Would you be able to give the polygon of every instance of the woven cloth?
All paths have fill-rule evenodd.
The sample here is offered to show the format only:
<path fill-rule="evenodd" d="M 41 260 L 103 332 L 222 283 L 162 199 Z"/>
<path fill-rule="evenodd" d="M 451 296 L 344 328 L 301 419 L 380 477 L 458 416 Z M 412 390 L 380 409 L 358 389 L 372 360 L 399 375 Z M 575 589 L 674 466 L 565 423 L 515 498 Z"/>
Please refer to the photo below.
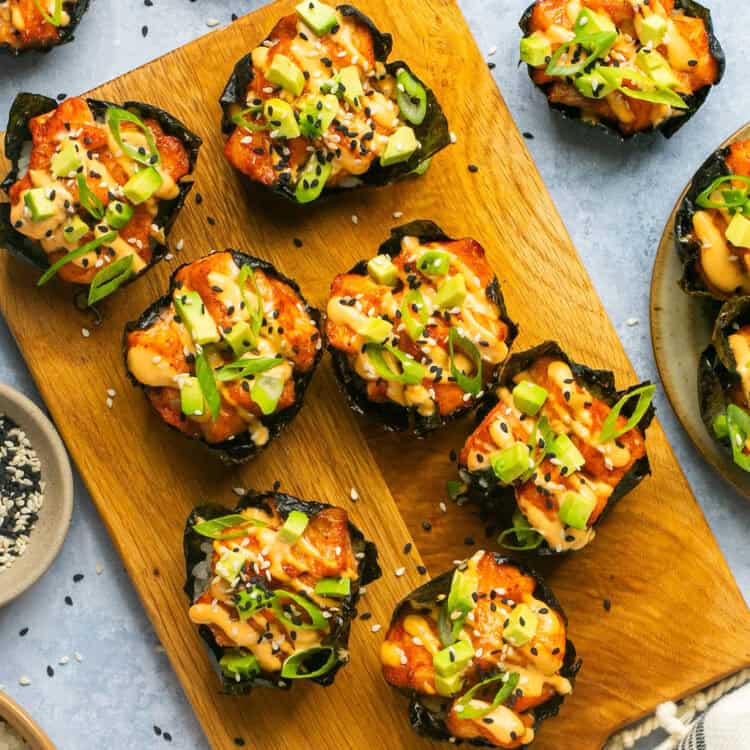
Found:
<path fill-rule="evenodd" d="M 721 699 L 694 723 L 689 732 L 678 744 L 678 750 L 745 750 L 750 748 L 750 685 L 746 685 Z"/>

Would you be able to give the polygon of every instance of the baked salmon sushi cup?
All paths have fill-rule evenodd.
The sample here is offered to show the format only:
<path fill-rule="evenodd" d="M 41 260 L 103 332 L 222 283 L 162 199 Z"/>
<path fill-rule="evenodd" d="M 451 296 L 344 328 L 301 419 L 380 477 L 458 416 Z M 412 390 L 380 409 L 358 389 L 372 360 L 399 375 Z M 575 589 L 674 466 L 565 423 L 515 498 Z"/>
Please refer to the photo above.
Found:
<path fill-rule="evenodd" d="M 459 456 L 459 470 L 465 493 L 494 512 L 499 520 L 513 523 L 498 539 L 508 549 L 536 549 L 546 554 L 582 549 L 594 539 L 596 525 L 616 501 L 636 486 L 650 471 L 645 445 L 645 432 L 655 413 L 652 404 L 655 386 L 645 382 L 618 393 L 612 372 L 592 369 L 571 360 L 554 341 L 512 356 L 503 369 L 499 386 L 479 411 L 479 425 L 467 440 Z"/>
<path fill-rule="evenodd" d="M 273 440 L 300 410 L 307 388 L 323 353 L 319 312 L 308 305 L 295 282 L 280 274 L 271 264 L 235 250 L 216 252 L 177 269 L 172 275 L 168 293 L 150 306 L 136 321 L 127 324 L 124 337 L 124 351 L 127 373 L 134 384 L 142 387 L 149 402 L 165 422 L 188 437 L 201 441 L 228 463 L 238 463 L 254 457 Z"/>
<path fill-rule="evenodd" d="M 556 715 L 566 696 L 571 694 L 580 663 L 572 642 L 567 637 L 567 617 L 558 602 L 540 578 L 519 563 L 490 552 L 478 551 L 472 558 L 415 590 L 397 606 L 380 652 L 385 680 L 410 697 L 409 719 L 416 732 L 430 738 L 487 747 L 516 748 L 528 746 L 534 739 L 541 721 Z"/>
<path fill-rule="evenodd" d="M 717 151 L 708 158 L 696 173 L 678 210 L 675 222 L 675 237 L 683 269 L 680 285 L 687 294 L 723 301 L 735 296 L 750 294 L 750 140 L 739 140 Z"/>
<path fill-rule="evenodd" d="M 734 298 L 725 303 L 718 316 L 714 327 L 713 342 L 702 354 L 699 363 L 698 386 L 701 415 L 707 429 L 714 439 L 731 452 L 734 463 L 745 471 L 750 471 L 750 296 Z"/>
<path fill-rule="evenodd" d="M 536 0 L 526 11 L 519 23 L 524 34 L 520 44 L 521 62 L 526 63 L 532 81 L 545 95 L 551 107 L 576 120 L 601 127 L 624 138 L 648 131 L 658 130 L 669 138 L 694 115 L 723 75 L 725 64 L 722 49 L 714 33 L 709 10 L 693 0 L 653 0 L 637 3 L 626 0 Z"/>
<path fill-rule="evenodd" d="M 121 105 L 93 99 L 70 98 L 60 103 L 40 95 L 20 94 L 12 105 L 4 146 L 12 167 L 1 185 L 8 195 L 10 203 L 0 203 L 0 241 L 8 249 L 43 269 L 38 285 L 47 284 L 53 278 L 88 289 L 87 301 L 91 306 L 142 275 L 167 254 L 167 235 L 191 188 L 201 140 L 170 114 L 150 105 L 131 101 Z"/>
<path fill-rule="evenodd" d="M 4 51 L 16 56 L 28 50 L 46 51 L 65 43 L 72 41 L 74 33 L 89 5 L 89 0 L 8 0 L 0 4 L 0 56 Z"/>
<path fill-rule="evenodd" d="M 487 389 L 491 387 L 517 333 L 517 327 L 507 315 L 499 283 L 488 263 L 483 248 L 475 239 L 451 239 L 432 221 L 417 221 L 392 229 L 390 238 L 381 245 L 377 255 L 333 279 L 327 306 L 326 333 L 336 373 L 354 411 L 365 414 L 391 430 L 408 430 L 420 436 L 471 410 Z"/>
<path fill-rule="evenodd" d="M 331 686 L 339 669 L 349 661 L 348 638 L 361 587 L 381 577 L 376 548 L 349 520 L 346 510 L 322 503 L 303 500 L 284 494 L 249 492 L 229 515 L 225 507 L 217 504 L 198 506 L 186 521 L 184 544 L 187 580 L 185 590 L 191 603 L 188 615 L 214 656 L 223 693 L 243 695 L 258 687 L 289 689 L 300 679 Z"/>
<path fill-rule="evenodd" d="M 298 203 L 311 203 L 323 196 L 364 185 L 384 185 L 411 174 L 422 174 L 433 156 L 451 142 L 448 123 L 434 94 L 403 61 L 387 62 L 392 46 L 391 34 L 381 33 L 369 18 L 350 5 L 331 6 L 317 0 L 302 0 L 292 14 L 282 18 L 263 42 L 238 62 L 220 100 L 224 113 L 222 125 L 226 138 L 225 155 L 230 164 L 251 183 Z"/>

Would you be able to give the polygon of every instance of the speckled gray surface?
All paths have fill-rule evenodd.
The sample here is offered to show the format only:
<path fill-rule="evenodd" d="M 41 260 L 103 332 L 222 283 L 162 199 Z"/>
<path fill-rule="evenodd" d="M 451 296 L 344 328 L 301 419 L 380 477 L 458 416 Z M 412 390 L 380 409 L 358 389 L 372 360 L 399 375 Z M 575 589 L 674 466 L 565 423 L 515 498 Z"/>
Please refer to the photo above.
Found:
<path fill-rule="evenodd" d="M 548 111 L 542 96 L 533 90 L 524 71 L 517 69 L 517 20 L 524 8 L 524 0 L 459 0 L 481 48 L 496 65 L 495 76 L 520 130 L 534 134 L 528 145 L 640 377 L 657 379 L 648 330 L 648 292 L 653 256 L 666 218 L 682 187 L 709 151 L 748 119 L 750 97 L 746 84 L 750 4 L 731 0 L 712 0 L 715 22 L 729 61 L 726 79 L 697 116 L 669 142 L 659 137 L 623 144 L 560 119 Z M 207 744 L 147 620 L 85 489 L 78 483 L 73 524 L 62 554 L 42 581 L 0 614 L 0 683 L 39 719 L 61 750 L 91 750 L 153 747 L 165 741 L 154 734 L 154 725 L 171 735 L 173 747 L 203 749 Z M 28 56 L 19 60 L 0 59 L 0 122 L 5 123 L 12 98 L 19 90 L 74 95 L 208 32 L 207 19 L 228 23 L 232 12 L 240 15 L 263 4 L 246 0 L 196 0 L 154 0 L 151 8 L 139 0 L 94 0 L 74 43 L 45 56 Z M 750 599 L 750 505 L 714 475 L 681 432 L 666 401 L 659 398 L 660 416 L 678 457 L 746 597 Z M 0 318 L 0 381 L 14 385 L 40 401 L 12 338 Z M 22 674 L 31 678 L 29 687 L 18 685 Z M 81 582 L 72 581 L 76 572 L 85 574 Z"/>

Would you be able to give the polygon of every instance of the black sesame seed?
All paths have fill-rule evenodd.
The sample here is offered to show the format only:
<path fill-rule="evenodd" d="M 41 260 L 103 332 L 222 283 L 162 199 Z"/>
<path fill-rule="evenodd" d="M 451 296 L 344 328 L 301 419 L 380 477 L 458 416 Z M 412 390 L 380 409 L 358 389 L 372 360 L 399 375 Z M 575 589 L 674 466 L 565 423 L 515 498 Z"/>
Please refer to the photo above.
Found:
<path fill-rule="evenodd" d="M 609 612 L 611 609 L 611 601 L 607 598 L 606 597 L 603 601 L 603 607 L 605 611 Z"/>
<path fill-rule="evenodd" d="M 429 532 L 432 528 L 432 524 L 428 521 L 426 521 L 426 520 L 422 522 L 422 527 L 425 531 Z"/>
<path fill-rule="evenodd" d="M 479 171 L 479 169 L 477 165 L 473 164 L 468 164 L 468 169 L 471 173 L 475 173 Z"/>
<path fill-rule="evenodd" d="M 408 554 L 410 553 L 412 548 L 412 544 L 411 542 L 407 542 L 404 546 L 403 551 L 404 554 Z"/>
<path fill-rule="evenodd" d="M 212 216 L 208 216 L 207 219 L 208 224 L 212 226 L 214 226 L 216 222 L 214 218 Z"/>
<path fill-rule="evenodd" d="M 148 33 L 148 26 L 146 25 L 144 25 L 141 30 L 142 35 L 144 38 L 147 37 Z"/>
<path fill-rule="evenodd" d="M 195 203 L 198 205 L 202 204 L 203 198 L 200 192 L 196 192 L 195 197 Z"/>
<path fill-rule="evenodd" d="M 423 565 L 418 565 L 417 567 L 417 571 L 420 575 L 424 575 L 428 572 L 427 571 L 426 567 Z"/>
<path fill-rule="evenodd" d="M 50 678 L 54 676 L 54 670 L 52 666 L 48 665 L 46 669 L 47 674 Z"/>
<path fill-rule="evenodd" d="M 294 237 L 296 238 L 293 238 L 293 243 L 296 248 L 301 248 L 303 245 L 303 241 L 299 238 Z"/>
<path fill-rule="evenodd" d="M 71 597 L 69 596 L 65 596 L 64 600 L 66 605 L 71 606 L 73 606 L 73 601 Z"/>
<path fill-rule="evenodd" d="M 84 579 L 84 575 L 80 573 L 73 575 L 73 582 L 78 583 Z"/>
<path fill-rule="evenodd" d="M 19 635 L 20 637 L 24 637 L 28 634 L 29 630 L 29 628 L 28 627 L 24 627 L 19 631 Z"/>

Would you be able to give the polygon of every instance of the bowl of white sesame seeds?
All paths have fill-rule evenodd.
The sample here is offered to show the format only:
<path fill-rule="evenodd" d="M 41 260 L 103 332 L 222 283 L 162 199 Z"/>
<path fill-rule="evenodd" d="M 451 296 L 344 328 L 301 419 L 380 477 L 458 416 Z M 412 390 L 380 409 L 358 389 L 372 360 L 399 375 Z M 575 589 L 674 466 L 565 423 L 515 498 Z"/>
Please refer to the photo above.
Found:
<path fill-rule="evenodd" d="M 73 504 L 73 482 L 70 462 L 64 445 L 54 426 L 42 411 L 27 397 L 7 385 L 0 384 L 0 607 L 12 601 L 36 582 L 46 571 L 57 556 L 69 528 Z"/>

